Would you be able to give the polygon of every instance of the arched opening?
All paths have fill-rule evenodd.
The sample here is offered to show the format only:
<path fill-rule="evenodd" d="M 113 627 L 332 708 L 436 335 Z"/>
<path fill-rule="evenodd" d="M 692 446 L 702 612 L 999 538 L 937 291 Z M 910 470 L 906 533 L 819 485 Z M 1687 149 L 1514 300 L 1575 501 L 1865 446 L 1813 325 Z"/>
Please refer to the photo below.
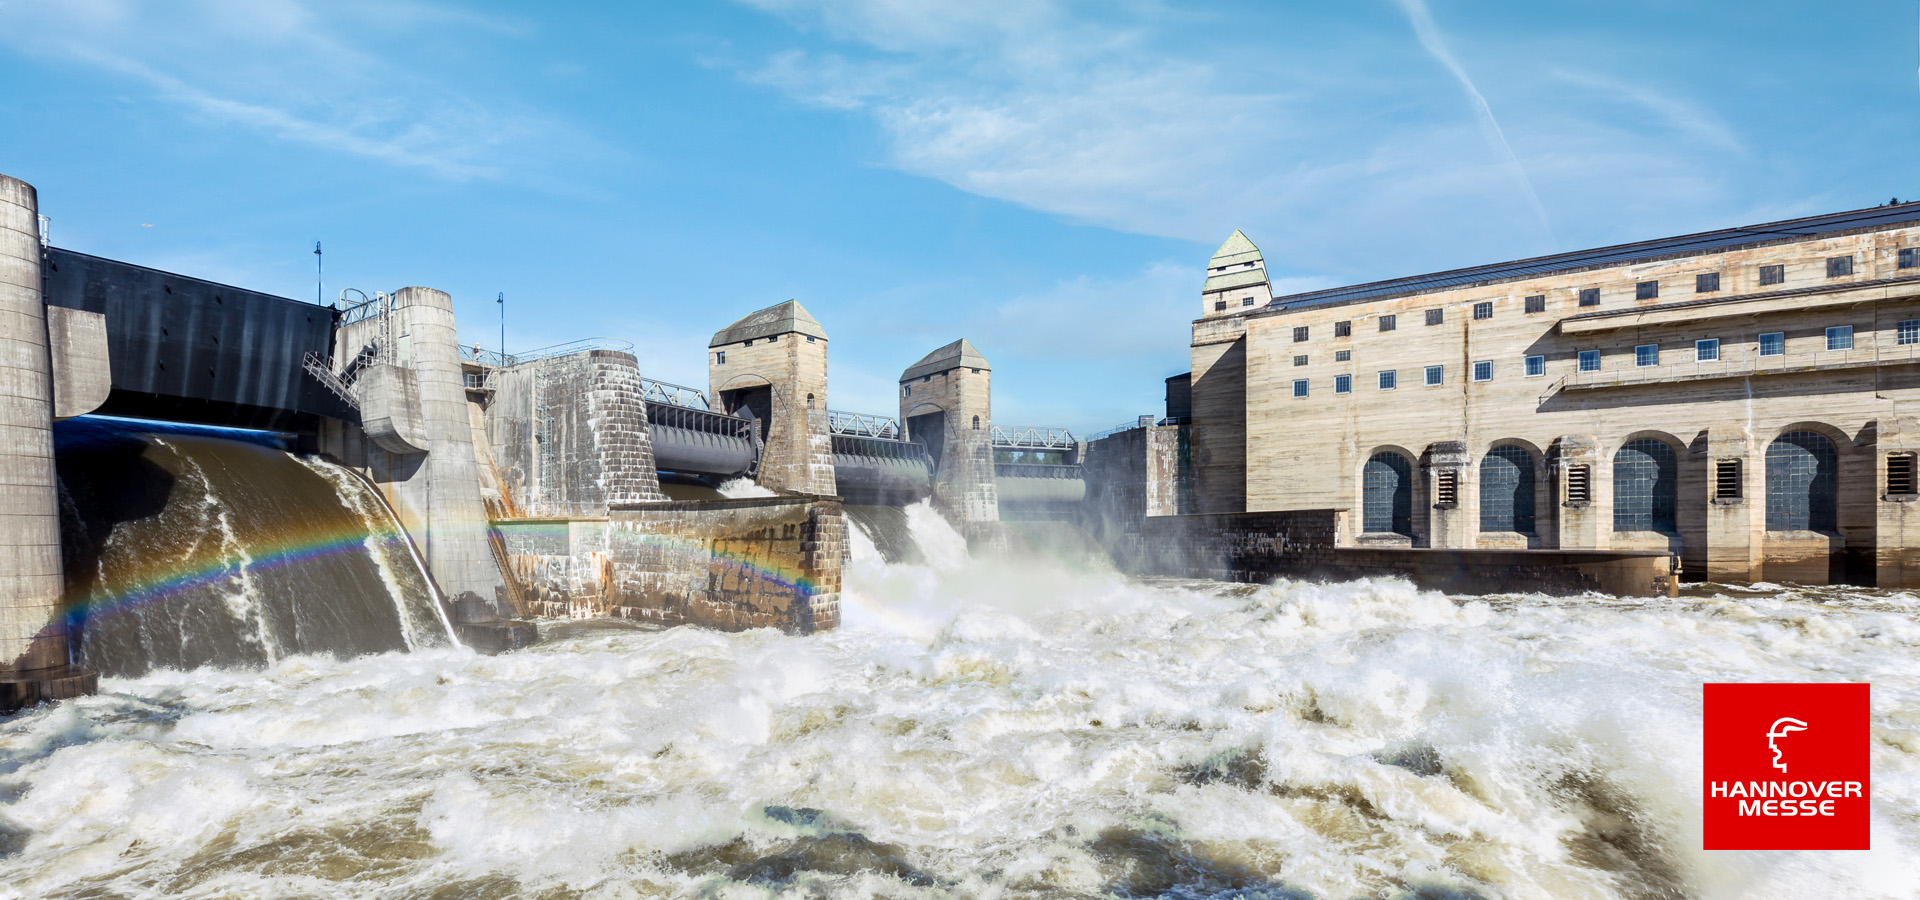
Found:
<path fill-rule="evenodd" d="M 1615 453 L 1613 460 L 1614 529 L 1618 532 L 1645 531 L 1676 534 L 1677 462 L 1673 448 L 1665 442 L 1649 438 L 1630 440 Z"/>
<path fill-rule="evenodd" d="M 1837 531 L 1837 449 L 1831 439 L 1815 431 L 1797 430 L 1783 434 L 1769 445 L 1766 455 L 1766 510 L 1768 531 Z"/>
<path fill-rule="evenodd" d="M 980 417 L 976 415 L 972 417 L 972 430 L 980 430 Z"/>
<path fill-rule="evenodd" d="M 1412 486 L 1411 464 L 1407 457 L 1393 451 L 1383 451 L 1373 455 L 1364 465 L 1362 506 L 1363 531 L 1369 533 L 1395 533 L 1411 537 L 1413 533 L 1412 522 Z"/>
<path fill-rule="evenodd" d="M 808 393 L 806 397 L 806 405 L 808 409 L 813 409 L 815 405 L 815 395 L 812 393 Z"/>
<path fill-rule="evenodd" d="M 1491 449 L 1483 458 L 1479 469 L 1480 532 L 1511 532 L 1530 535 L 1535 533 L 1535 461 L 1533 456 L 1523 447 L 1504 446 Z"/>

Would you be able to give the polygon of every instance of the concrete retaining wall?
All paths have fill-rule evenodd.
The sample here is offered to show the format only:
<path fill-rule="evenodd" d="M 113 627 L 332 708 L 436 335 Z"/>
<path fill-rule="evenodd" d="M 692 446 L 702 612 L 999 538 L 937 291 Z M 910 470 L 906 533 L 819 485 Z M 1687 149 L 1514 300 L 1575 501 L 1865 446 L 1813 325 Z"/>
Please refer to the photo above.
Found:
<path fill-rule="evenodd" d="M 595 350 L 504 369 L 493 373 L 494 391 L 486 410 L 489 451 L 512 507 L 525 515 L 556 517 L 604 517 L 612 506 L 662 500 L 636 358 L 627 353 Z"/>
<path fill-rule="evenodd" d="M 840 500 L 809 496 L 655 503 L 615 509 L 604 519 L 517 519 L 498 523 L 516 577 L 530 588 L 527 615 L 585 618 L 615 616 L 669 624 L 693 624 L 731 631 L 770 626 L 791 633 L 809 633 L 837 627 L 846 539 Z"/>

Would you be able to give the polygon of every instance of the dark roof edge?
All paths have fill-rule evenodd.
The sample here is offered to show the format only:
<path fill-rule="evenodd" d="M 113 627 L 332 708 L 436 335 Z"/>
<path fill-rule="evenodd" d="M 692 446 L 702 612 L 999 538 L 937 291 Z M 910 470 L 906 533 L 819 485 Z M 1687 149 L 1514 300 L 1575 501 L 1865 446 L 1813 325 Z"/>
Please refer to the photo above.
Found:
<path fill-rule="evenodd" d="M 204 278 L 95 255 L 46 244 L 46 250 L 50 251 L 57 250 L 63 253 L 151 272 L 162 275 L 201 283 L 322 309 L 334 310 L 338 308 L 329 303 L 317 303 L 297 298 L 287 297 L 259 290 L 221 282 L 217 282 Z"/>

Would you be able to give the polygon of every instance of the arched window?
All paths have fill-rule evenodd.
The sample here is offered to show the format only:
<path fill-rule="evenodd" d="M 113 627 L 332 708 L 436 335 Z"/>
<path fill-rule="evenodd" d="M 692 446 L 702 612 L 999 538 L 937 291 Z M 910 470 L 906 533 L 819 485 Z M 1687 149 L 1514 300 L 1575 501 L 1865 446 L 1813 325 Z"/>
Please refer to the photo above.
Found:
<path fill-rule="evenodd" d="M 1524 448 L 1508 446 L 1491 449 L 1482 459 L 1479 469 L 1480 530 L 1484 532 L 1512 532 L 1532 535 L 1535 530 L 1535 465 L 1532 455 Z"/>
<path fill-rule="evenodd" d="M 1830 532 L 1837 530 L 1837 453 L 1834 443 L 1824 435 L 1809 431 L 1793 431 L 1782 435 L 1769 446 L 1766 455 L 1767 531 L 1808 530 Z"/>
<path fill-rule="evenodd" d="M 980 430 L 980 417 L 976 415 L 972 417 L 972 430 Z"/>
<path fill-rule="evenodd" d="M 809 393 L 806 398 L 806 404 L 808 409 L 814 408 L 815 402 L 815 394 Z"/>
<path fill-rule="evenodd" d="M 1412 537 L 1412 489 L 1411 464 L 1405 456 L 1395 452 L 1385 451 L 1372 455 L 1363 468 L 1363 531 L 1370 533 L 1396 533 Z"/>
<path fill-rule="evenodd" d="M 1676 534 L 1677 468 L 1675 454 L 1669 445 L 1654 439 L 1636 439 L 1626 443 L 1613 457 L 1614 531 L 1647 531 Z"/>

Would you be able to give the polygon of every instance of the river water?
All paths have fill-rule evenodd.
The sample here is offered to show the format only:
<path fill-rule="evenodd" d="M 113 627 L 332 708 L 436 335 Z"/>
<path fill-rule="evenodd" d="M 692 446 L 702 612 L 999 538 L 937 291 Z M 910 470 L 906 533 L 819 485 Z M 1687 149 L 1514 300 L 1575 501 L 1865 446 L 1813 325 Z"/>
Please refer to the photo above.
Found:
<path fill-rule="evenodd" d="M 362 656 L 290 655 L 260 669 L 206 668 L 103 679 L 101 694 L 0 722 L 0 897 L 803 897 L 1740 898 L 1913 898 L 1920 878 L 1920 629 L 1914 595 L 1860 590 L 1698 589 L 1678 600 L 1442 597 L 1395 581 L 1249 586 L 1130 579 L 1034 554 L 1014 560 L 975 560 L 936 515 L 909 508 L 917 561 L 893 563 L 858 534 L 840 631 L 814 637 L 643 629 L 610 621 L 547 623 L 545 644 L 493 659 L 446 647 Z M 1872 852 L 1704 852 L 1699 849 L 1702 681 L 1870 681 L 1874 684 Z"/>

